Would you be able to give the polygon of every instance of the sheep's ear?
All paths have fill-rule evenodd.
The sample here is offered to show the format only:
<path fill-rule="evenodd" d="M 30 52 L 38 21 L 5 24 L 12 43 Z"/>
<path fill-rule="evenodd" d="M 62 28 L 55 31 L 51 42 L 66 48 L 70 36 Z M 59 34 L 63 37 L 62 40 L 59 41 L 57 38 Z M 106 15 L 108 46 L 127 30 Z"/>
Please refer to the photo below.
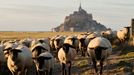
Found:
<path fill-rule="evenodd" d="M 19 53 L 22 52 L 21 50 L 17 49 L 14 49 L 10 50 L 10 52 L 14 51 Z"/>
<path fill-rule="evenodd" d="M 2 50 L 4 51 L 8 51 L 12 49 L 11 47 L 9 48 Z"/>
<path fill-rule="evenodd" d="M 102 47 L 103 51 L 104 50 L 108 49 L 108 47 Z"/>
<path fill-rule="evenodd" d="M 37 57 L 32 57 L 33 60 L 37 59 L 35 58 Z"/>
<path fill-rule="evenodd" d="M 48 60 L 52 58 L 53 57 L 43 57 L 44 60 Z"/>
<path fill-rule="evenodd" d="M 36 48 L 40 48 L 44 50 L 48 50 L 47 49 L 41 46 L 37 46 Z"/>
<path fill-rule="evenodd" d="M 48 50 L 46 48 L 42 47 L 40 47 L 44 50 Z"/>
<path fill-rule="evenodd" d="M 88 48 L 91 50 L 96 49 L 94 48 Z"/>

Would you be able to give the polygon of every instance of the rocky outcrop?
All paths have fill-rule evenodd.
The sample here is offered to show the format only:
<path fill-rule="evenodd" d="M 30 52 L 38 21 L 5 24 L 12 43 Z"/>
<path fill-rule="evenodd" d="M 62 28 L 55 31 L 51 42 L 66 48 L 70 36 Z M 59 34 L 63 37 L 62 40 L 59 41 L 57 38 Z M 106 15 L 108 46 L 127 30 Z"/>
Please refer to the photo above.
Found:
<path fill-rule="evenodd" d="M 87 31 L 85 32 L 90 31 L 99 31 L 106 30 L 106 27 L 103 25 L 99 23 L 97 23 L 94 19 L 93 21 L 92 14 L 88 14 L 85 10 L 80 7 L 82 6 L 80 6 L 78 11 L 73 12 L 73 14 L 69 14 L 71 15 L 65 17 L 64 23 L 63 23 L 59 26 L 55 28 L 54 27 L 54 31 L 58 32 L 69 31 Z"/>

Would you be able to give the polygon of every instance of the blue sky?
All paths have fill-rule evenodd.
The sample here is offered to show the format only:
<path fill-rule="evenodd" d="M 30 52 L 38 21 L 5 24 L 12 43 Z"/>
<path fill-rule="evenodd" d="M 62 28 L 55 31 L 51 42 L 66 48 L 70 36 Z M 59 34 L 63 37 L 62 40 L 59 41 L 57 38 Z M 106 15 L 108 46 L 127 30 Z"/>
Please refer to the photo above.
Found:
<path fill-rule="evenodd" d="M 0 0 L 0 31 L 50 31 L 52 27 L 53 28 L 58 26 L 62 23 L 63 23 L 65 16 L 67 16 L 75 11 L 77 11 L 80 3 L 80 0 Z M 82 8 L 86 10 L 88 13 L 92 13 L 93 17 L 93 19 L 98 20 L 96 21 L 102 24 L 115 30 L 119 29 L 123 27 L 131 24 L 131 18 L 134 18 L 134 0 L 81 0 L 82 6 Z"/>

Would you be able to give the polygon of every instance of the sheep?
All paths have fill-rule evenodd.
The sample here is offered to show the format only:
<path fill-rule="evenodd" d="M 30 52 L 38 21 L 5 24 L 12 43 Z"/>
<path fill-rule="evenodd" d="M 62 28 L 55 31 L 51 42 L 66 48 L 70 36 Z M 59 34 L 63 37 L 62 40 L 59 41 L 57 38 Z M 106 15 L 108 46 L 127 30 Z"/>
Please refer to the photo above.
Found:
<path fill-rule="evenodd" d="M 20 45 L 18 45 L 18 46 L 14 48 L 10 48 L 9 53 L 9 55 L 7 59 L 7 66 L 9 70 L 10 70 L 13 75 L 26 75 L 27 72 L 28 74 L 28 70 L 30 70 L 33 64 L 32 55 L 32 54 L 28 47 Z"/>
<path fill-rule="evenodd" d="M 3 50 L 4 50 L 4 45 L 0 45 L 0 70 L 2 70 L 2 65 L 6 62 L 6 58 L 5 58 Z"/>
<path fill-rule="evenodd" d="M 50 52 L 50 48 L 48 44 L 44 43 L 40 43 L 39 41 L 35 40 L 36 41 L 32 41 L 31 48 L 30 49 L 32 52 L 33 57 L 35 57 L 39 55 L 43 52 L 47 51 Z"/>
<path fill-rule="evenodd" d="M 75 47 L 75 48 L 78 54 L 79 48 L 79 42 L 77 38 L 77 36 L 69 36 L 65 38 L 64 43 L 67 43 Z"/>
<path fill-rule="evenodd" d="M 113 44 L 117 38 L 117 31 L 112 31 L 110 28 L 109 30 L 103 31 L 101 32 L 101 36 L 105 37 L 106 38 Z"/>
<path fill-rule="evenodd" d="M 90 41 L 96 37 L 100 36 L 100 35 L 94 32 L 90 33 L 90 34 L 86 36 L 85 42 L 86 48 L 87 48 Z"/>
<path fill-rule="evenodd" d="M 33 57 L 35 65 L 36 65 L 36 68 L 38 75 L 52 75 L 52 71 L 54 67 L 54 58 L 50 52 L 44 52 L 42 53 L 38 56 L 37 57 Z"/>
<path fill-rule="evenodd" d="M 55 37 L 51 37 L 50 40 L 50 47 L 52 51 L 55 51 L 56 49 L 54 43 L 55 38 L 59 36 L 53 36 Z"/>
<path fill-rule="evenodd" d="M 36 40 L 39 41 L 41 43 L 45 43 L 49 45 L 50 47 L 50 38 L 48 37 L 46 38 L 41 38 Z"/>
<path fill-rule="evenodd" d="M 3 47 L 4 45 L 3 53 L 4 51 L 4 55 L 7 61 L 9 55 L 9 51 L 13 48 L 13 49 L 17 47 L 18 45 L 15 43 L 8 42 L 4 43 Z"/>
<path fill-rule="evenodd" d="M 124 41 L 129 40 L 130 36 L 130 27 L 125 27 L 121 30 L 117 31 L 117 36 L 121 43 L 126 42 Z"/>
<path fill-rule="evenodd" d="M 25 39 L 23 39 L 19 41 L 19 43 L 24 45 L 28 47 L 29 49 L 31 45 L 31 43 L 33 40 L 34 39 L 27 38 Z"/>
<path fill-rule="evenodd" d="M 98 70 L 96 64 L 97 63 L 99 62 L 100 64 L 100 68 L 101 66 L 100 71 L 100 75 L 102 74 L 103 66 L 104 59 L 105 61 L 109 55 L 110 55 L 112 51 L 112 47 L 110 42 L 108 42 L 110 41 L 103 37 L 97 37 L 93 39 L 89 42 L 88 46 L 87 51 L 90 56 L 93 63 L 94 68 L 96 73 L 98 73 Z"/>
<path fill-rule="evenodd" d="M 77 37 L 79 41 L 79 48 L 81 52 L 81 56 L 85 56 L 86 50 L 85 40 L 87 35 L 85 34 L 81 34 L 77 36 Z"/>
<path fill-rule="evenodd" d="M 63 36 L 59 36 L 54 39 L 54 45 L 57 52 L 62 45 L 63 45 L 65 37 Z"/>
<path fill-rule="evenodd" d="M 76 56 L 76 52 L 75 47 L 74 47 L 71 45 L 67 43 L 64 43 L 63 45 L 58 52 L 58 58 L 61 64 L 62 68 L 62 75 L 67 75 L 67 72 L 68 74 L 69 75 L 71 74 L 71 68 L 72 62 Z M 68 67 L 68 73 L 66 70 L 67 70 Z M 67 68 L 66 69 L 66 67 L 67 67 Z"/>

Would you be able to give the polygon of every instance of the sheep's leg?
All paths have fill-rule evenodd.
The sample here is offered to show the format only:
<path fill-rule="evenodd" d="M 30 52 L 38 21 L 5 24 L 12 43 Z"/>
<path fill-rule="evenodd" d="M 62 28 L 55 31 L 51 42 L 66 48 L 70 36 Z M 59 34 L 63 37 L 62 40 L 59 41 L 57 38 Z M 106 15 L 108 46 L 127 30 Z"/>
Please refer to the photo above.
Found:
<path fill-rule="evenodd" d="M 82 47 L 81 50 L 81 56 L 84 56 L 84 52 Z"/>
<path fill-rule="evenodd" d="M 53 71 L 52 67 L 49 72 L 49 75 L 52 75 Z"/>
<path fill-rule="evenodd" d="M 68 75 L 71 75 L 71 61 L 69 61 L 68 65 L 69 63 L 68 68 Z"/>
<path fill-rule="evenodd" d="M 45 73 L 45 75 L 49 75 L 48 72 L 48 70 L 46 70 Z"/>
<path fill-rule="evenodd" d="M 44 75 L 44 72 L 40 71 L 38 71 L 38 75 Z"/>
<path fill-rule="evenodd" d="M 4 71 L 2 69 L 2 64 L 0 62 L 0 71 Z"/>
<path fill-rule="evenodd" d="M 95 59 L 92 59 L 94 68 L 96 73 L 98 72 L 98 70 L 96 65 L 97 61 L 96 63 Z"/>
<path fill-rule="evenodd" d="M 16 72 L 12 72 L 12 75 L 18 75 L 18 73 Z"/>
<path fill-rule="evenodd" d="M 101 66 L 100 71 L 100 75 L 102 75 L 103 65 L 103 60 L 104 62 L 103 58 L 100 62 L 100 68 Z"/>
<path fill-rule="evenodd" d="M 61 75 L 64 75 L 65 73 L 65 65 L 66 64 L 62 63 L 62 71 Z"/>

